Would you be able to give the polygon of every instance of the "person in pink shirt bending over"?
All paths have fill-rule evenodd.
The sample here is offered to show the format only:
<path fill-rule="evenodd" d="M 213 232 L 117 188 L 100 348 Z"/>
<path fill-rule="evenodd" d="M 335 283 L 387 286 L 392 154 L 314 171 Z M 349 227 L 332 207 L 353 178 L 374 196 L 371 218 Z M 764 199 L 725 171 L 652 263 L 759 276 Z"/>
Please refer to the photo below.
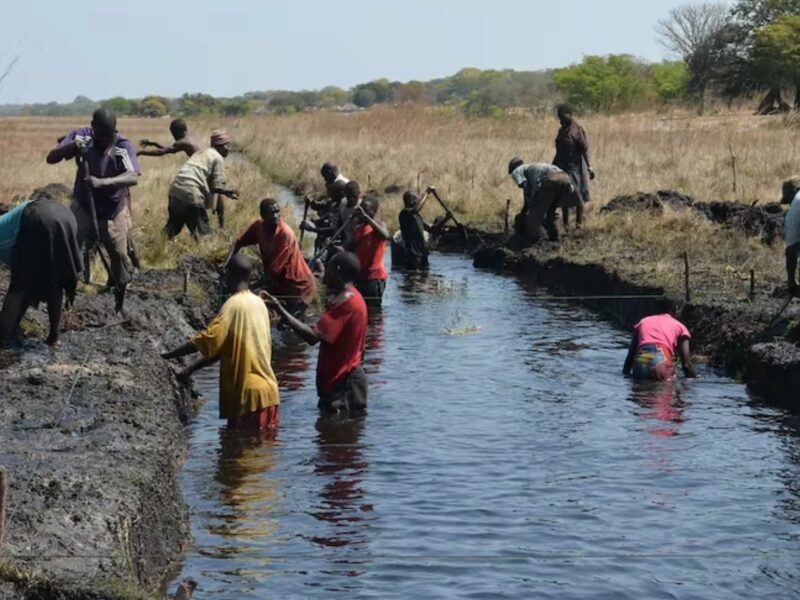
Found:
<path fill-rule="evenodd" d="M 675 353 L 680 356 L 684 374 L 689 379 L 697 376 L 690 355 L 690 334 L 685 325 L 669 314 L 660 314 L 643 318 L 634 327 L 634 332 L 623 369 L 624 375 L 631 376 L 635 379 L 668 380 L 675 377 Z"/>

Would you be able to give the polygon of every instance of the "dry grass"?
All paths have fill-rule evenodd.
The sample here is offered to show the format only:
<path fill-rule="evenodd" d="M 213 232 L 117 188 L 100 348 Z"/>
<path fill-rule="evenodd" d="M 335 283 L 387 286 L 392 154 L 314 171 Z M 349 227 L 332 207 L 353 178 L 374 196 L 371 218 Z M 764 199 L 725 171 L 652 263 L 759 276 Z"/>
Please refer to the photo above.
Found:
<path fill-rule="evenodd" d="M 600 216 L 597 209 L 617 194 L 673 188 L 698 198 L 765 202 L 777 199 L 781 181 L 800 170 L 796 127 L 781 117 L 756 117 L 740 114 L 699 117 L 677 112 L 588 117 L 582 121 L 589 134 L 596 173 L 587 230 L 564 243 L 561 253 L 574 260 L 601 261 L 671 288 L 680 281 L 682 264 L 676 257 L 687 248 L 704 280 L 739 293 L 741 275 L 756 267 L 760 282 L 782 282 L 782 248 L 771 248 L 683 213 L 652 219 L 644 215 Z M 551 161 L 557 124 L 553 118 L 516 115 L 501 119 L 468 119 L 447 109 L 381 108 L 350 115 L 322 112 L 290 116 L 253 116 L 242 119 L 190 123 L 196 135 L 204 137 L 216 126 L 226 126 L 243 152 L 230 158 L 230 180 L 242 190 L 242 198 L 230 212 L 228 230 L 201 244 L 200 253 L 221 252 L 234 232 L 255 216 L 257 199 L 277 193 L 272 181 L 287 185 L 320 188 L 319 165 L 328 159 L 337 162 L 345 174 L 362 182 L 362 187 L 380 190 L 394 184 L 405 190 L 434 184 L 463 221 L 496 228 L 502 221 L 506 198 L 512 198 L 512 213 L 522 202 L 506 171 L 507 161 L 516 154 L 530 161 Z M 62 119 L 5 119 L 0 130 L 0 200 L 27 193 L 34 187 L 52 181 L 70 182 L 75 169 L 69 163 L 48 168 L 43 157 L 58 135 L 82 122 Z M 175 242 L 167 244 L 159 232 L 165 220 L 167 187 L 183 158 L 142 158 L 143 177 L 134 194 L 137 241 L 148 263 L 165 266 L 183 253 L 199 251 L 185 233 Z M 124 119 L 119 129 L 134 141 L 147 136 L 166 140 L 168 120 Z M 393 228 L 400 205 L 399 194 L 388 195 L 382 207 L 383 218 Z M 733 192 L 730 147 L 737 156 L 737 193 Z M 429 219 L 441 211 L 431 202 L 426 209 Z"/>

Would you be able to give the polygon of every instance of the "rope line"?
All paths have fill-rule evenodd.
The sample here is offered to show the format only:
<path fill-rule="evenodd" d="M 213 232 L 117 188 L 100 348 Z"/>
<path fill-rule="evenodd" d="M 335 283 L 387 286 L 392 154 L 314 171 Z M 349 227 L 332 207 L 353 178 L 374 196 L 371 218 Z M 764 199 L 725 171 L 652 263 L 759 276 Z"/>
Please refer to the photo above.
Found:
<path fill-rule="evenodd" d="M 439 558 L 466 562 L 473 561 L 502 561 L 547 560 L 600 559 L 634 560 L 639 559 L 685 559 L 708 558 L 755 558 L 773 556 L 800 556 L 800 549 L 776 549 L 750 552 L 705 552 L 667 553 L 650 552 L 636 553 L 539 553 L 521 554 L 517 556 L 495 555 L 463 555 L 457 554 L 411 555 L 370 554 L 364 558 L 371 560 L 426 561 L 436 562 Z M 4 554 L 5 558 L 16 560 L 90 559 L 120 559 L 120 555 L 100 554 L 73 554 L 69 555 L 51 554 L 46 555 Z M 308 553 L 270 555 L 273 560 L 318 559 L 320 554 Z M 136 557 L 159 557 L 163 555 L 152 553 L 138 553 Z"/>

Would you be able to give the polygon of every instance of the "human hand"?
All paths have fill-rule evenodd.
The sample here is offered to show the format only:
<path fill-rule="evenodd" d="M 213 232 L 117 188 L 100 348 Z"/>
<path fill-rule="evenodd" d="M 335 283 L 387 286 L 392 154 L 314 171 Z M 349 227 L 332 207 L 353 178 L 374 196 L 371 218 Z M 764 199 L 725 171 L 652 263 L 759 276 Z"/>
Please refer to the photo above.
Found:
<path fill-rule="evenodd" d="M 155 145 L 155 144 L 152 140 L 148 139 L 143 139 L 139 142 L 142 147 L 146 147 Z"/>
<path fill-rule="evenodd" d="M 302 230 L 306 230 L 306 231 L 310 230 L 313 226 L 309 221 L 305 220 L 304 220 L 300 222 L 299 228 Z"/>
<path fill-rule="evenodd" d="M 188 382 L 192 374 L 191 370 L 187 368 L 176 373 L 176 377 L 179 382 L 184 383 Z"/>
<path fill-rule="evenodd" d="M 271 308 L 277 308 L 279 305 L 279 301 L 273 296 L 268 292 L 262 289 L 259 293 L 259 297 L 264 301 L 267 306 Z"/>
<path fill-rule="evenodd" d="M 229 198 L 234 199 L 234 200 L 239 198 L 239 191 L 234 189 L 228 191 L 228 194 L 226 194 Z"/>
<path fill-rule="evenodd" d="M 104 179 L 90 175 L 88 175 L 85 179 L 86 184 L 93 190 L 94 190 L 104 187 Z"/>
<path fill-rule="evenodd" d="M 594 170 L 590 167 L 588 170 L 590 180 L 594 180 L 596 175 Z"/>
<path fill-rule="evenodd" d="M 428 186 L 425 191 L 426 194 L 431 194 L 431 193 L 435 194 L 436 192 L 436 188 L 433 186 Z"/>

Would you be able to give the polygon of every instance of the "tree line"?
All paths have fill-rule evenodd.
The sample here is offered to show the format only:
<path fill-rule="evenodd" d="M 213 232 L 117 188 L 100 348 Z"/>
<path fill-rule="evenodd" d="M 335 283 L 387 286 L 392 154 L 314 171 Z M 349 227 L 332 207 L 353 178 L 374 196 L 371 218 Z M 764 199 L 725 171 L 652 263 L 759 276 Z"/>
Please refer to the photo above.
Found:
<path fill-rule="evenodd" d="M 717 1 L 688 4 L 675 8 L 656 25 L 656 36 L 675 59 L 654 64 L 629 55 L 585 56 L 581 62 L 564 68 L 540 71 L 488 70 L 466 68 L 449 77 L 425 81 L 400 82 L 381 79 L 357 85 L 352 88 L 327 87 L 320 90 L 250 92 L 234 98 L 219 98 L 199 93 L 172 98 L 151 95 L 138 100 L 116 97 L 96 102 L 80 95 L 71 103 L 56 103 L 0 106 L 0 114 L 55 116 L 87 115 L 99 106 L 107 106 L 120 115 L 159 117 L 169 114 L 193 117 L 208 115 L 242 116 L 252 112 L 290 113 L 329 109 L 358 110 L 376 105 L 413 103 L 454 107 L 469 115 L 484 116 L 500 115 L 513 108 L 541 111 L 551 110 L 555 103 L 567 100 L 580 110 L 603 112 L 644 109 L 671 104 L 694 104 L 702 110 L 709 99 L 759 98 L 758 113 L 766 114 L 800 108 L 800 0 L 738 0 L 730 7 Z"/>

